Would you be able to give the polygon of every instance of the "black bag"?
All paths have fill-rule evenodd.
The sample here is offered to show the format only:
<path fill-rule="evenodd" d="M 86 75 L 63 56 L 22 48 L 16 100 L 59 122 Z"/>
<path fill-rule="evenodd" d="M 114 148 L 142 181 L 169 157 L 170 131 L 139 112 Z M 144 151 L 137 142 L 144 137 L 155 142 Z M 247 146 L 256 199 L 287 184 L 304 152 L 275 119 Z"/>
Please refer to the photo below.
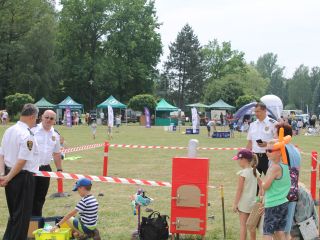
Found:
<path fill-rule="evenodd" d="M 141 240 L 164 240 L 168 239 L 169 235 L 169 229 L 167 221 L 168 216 L 166 215 L 160 215 L 160 213 L 156 211 L 154 211 L 147 217 L 142 217 L 142 223 L 141 223 L 139 236 Z"/>

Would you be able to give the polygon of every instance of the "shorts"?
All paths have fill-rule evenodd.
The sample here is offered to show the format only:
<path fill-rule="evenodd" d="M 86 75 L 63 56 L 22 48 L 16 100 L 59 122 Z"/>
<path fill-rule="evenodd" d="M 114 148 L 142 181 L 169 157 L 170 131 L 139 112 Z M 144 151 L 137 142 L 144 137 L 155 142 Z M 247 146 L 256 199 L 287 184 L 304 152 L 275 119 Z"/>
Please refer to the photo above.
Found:
<path fill-rule="evenodd" d="M 209 132 L 211 131 L 211 127 L 209 126 L 207 126 L 208 133 Z"/>
<path fill-rule="evenodd" d="M 276 232 L 280 231 L 284 231 L 287 222 L 288 206 L 288 202 L 287 202 L 280 205 L 273 207 L 265 208 L 265 215 L 263 229 L 263 234 L 266 235 L 273 235 L 275 231 Z"/>
<path fill-rule="evenodd" d="M 287 221 L 284 231 L 286 233 L 290 233 L 293 223 L 295 211 L 297 203 L 297 202 L 293 201 L 295 202 L 289 202 L 288 204 L 288 208 Z"/>
<path fill-rule="evenodd" d="M 88 234 L 92 234 L 96 228 L 97 227 L 88 227 L 83 224 L 79 219 L 75 218 L 73 218 L 71 222 L 72 222 L 73 227 L 78 230 L 82 233 Z"/>

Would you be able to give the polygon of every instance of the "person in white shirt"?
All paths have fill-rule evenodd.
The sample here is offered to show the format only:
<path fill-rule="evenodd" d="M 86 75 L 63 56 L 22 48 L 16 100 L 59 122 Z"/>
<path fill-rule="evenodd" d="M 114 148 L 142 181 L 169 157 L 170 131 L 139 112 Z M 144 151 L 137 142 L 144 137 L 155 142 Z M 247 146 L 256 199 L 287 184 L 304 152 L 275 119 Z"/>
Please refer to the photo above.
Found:
<path fill-rule="evenodd" d="M 2 121 L 2 125 L 6 125 L 7 123 L 8 118 L 8 114 L 6 110 L 5 109 L 2 113 L 1 119 Z"/>
<path fill-rule="evenodd" d="M 37 107 L 33 104 L 25 104 L 21 112 L 20 119 L 17 123 L 6 130 L 2 139 L 0 151 L 0 186 L 5 187 L 5 191 L 9 215 L 9 217 L 3 240 L 23 240 L 27 239 L 28 228 L 32 210 L 34 187 L 34 175 L 38 170 L 38 148 L 36 140 L 33 133 L 30 129 L 35 125 L 38 113 Z"/>
<path fill-rule="evenodd" d="M 60 140 L 60 134 L 52 127 L 55 123 L 56 119 L 56 113 L 51 110 L 46 110 L 41 117 L 42 121 L 35 127 L 31 130 L 33 131 L 39 147 L 39 170 L 51 172 L 52 170 L 50 166 L 52 159 L 54 160 L 57 170 L 58 171 L 62 171 L 61 151 Z M 35 192 L 34 196 L 32 212 L 32 216 L 42 216 L 42 211 L 43 207 L 50 183 L 50 178 L 42 177 L 35 177 Z"/>
<path fill-rule="evenodd" d="M 260 102 L 255 105 L 255 113 L 257 120 L 251 123 L 249 129 L 247 137 L 248 142 L 246 148 L 253 151 L 258 157 L 258 164 L 257 169 L 262 175 L 262 173 L 266 174 L 268 167 L 269 160 L 266 154 L 266 149 L 267 143 L 277 137 L 277 131 L 275 127 L 277 123 L 274 119 L 267 117 L 267 109 L 265 103 Z"/>

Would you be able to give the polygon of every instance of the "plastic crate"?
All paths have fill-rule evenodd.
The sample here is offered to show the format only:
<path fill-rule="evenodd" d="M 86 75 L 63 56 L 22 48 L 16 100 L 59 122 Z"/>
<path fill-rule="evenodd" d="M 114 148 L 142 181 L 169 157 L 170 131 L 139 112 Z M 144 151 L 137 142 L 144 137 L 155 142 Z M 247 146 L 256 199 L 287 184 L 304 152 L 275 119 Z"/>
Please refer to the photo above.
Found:
<path fill-rule="evenodd" d="M 65 228 L 59 228 L 61 229 L 57 229 L 57 231 L 50 233 L 52 232 L 47 232 L 42 229 L 39 229 L 33 232 L 33 233 L 35 236 L 35 240 L 70 240 L 70 233 L 71 229 Z"/>

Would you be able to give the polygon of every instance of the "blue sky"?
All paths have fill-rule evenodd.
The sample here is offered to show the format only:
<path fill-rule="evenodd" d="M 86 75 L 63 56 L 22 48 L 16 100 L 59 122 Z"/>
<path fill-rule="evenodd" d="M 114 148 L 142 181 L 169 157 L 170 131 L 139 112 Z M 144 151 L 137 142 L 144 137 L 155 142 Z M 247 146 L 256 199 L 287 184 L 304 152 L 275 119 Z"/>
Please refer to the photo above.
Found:
<path fill-rule="evenodd" d="M 257 60 L 257 58 L 267 52 L 272 52 L 278 54 L 278 61 L 280 65 L 286 66 L 285 75 L 290 78 L 294 71 L 301 63 L 309 66 L 320 66 L 320 0 L 307 0 L 303 1 L 291 0 L 156 0 L 156 5 L 159 21 L 163 23 L 160 30 L 164 47 L 164 55 L 161 60 L 165 60 L 169 52 L 168 45 L 175 40 L 177 34 L 186 23 L 190 24 L 199 38 L 201 44 L 205 44 L 210 40 L 217 38 L 219 42 L 224 41 L 231 41 L 233 48 L 243 51 L 248 62 Z"/>

